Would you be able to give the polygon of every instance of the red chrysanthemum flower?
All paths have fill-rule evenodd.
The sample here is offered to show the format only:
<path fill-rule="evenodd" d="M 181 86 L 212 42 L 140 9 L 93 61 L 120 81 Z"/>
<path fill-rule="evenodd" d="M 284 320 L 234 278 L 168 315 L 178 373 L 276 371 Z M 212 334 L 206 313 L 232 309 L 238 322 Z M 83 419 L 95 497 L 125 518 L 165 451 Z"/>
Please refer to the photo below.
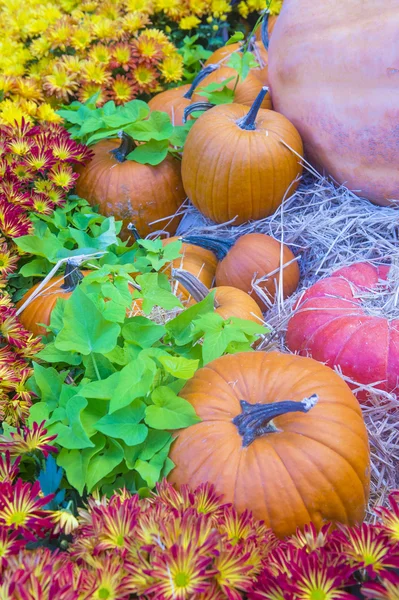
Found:
<path fill-rule="evenodd" d="M 54 496 L 53 494 L 45 497 L 39 497 L 40 491 L 40 486 L 38 480 L 33 484 L 24 482 L 18 478 L 14 486 L 7 483 L 0 484 L 0 525 L 10 528 L 25 535 L 29 535 L 33 531 L 39 536 L 44 529 L 50 530 L 52 527 L 51 521 L 48 517 L 48 513 L 41 508 L 51 501 Z"/>
<path fill-rule="evenodd" d="M 18 428 L 17 432 L 11 432 L 11 438 L 5 435 L 0 435 L 0 452 L 5 452 L 6 450 L 13 456 L 20 456 L 26 453 L 33 452 L 37 450 L 43 453 L 46 458 L 50 452 L 56 452 L 58 451 L 56 447 L 50 444 L 58 436 L 54 435 L 48 436 L 47 431 L 44 426 L 46 422 L 43 422 L 39 425 L 34 422 L 32 428 L 26 427 Z"/>
<path fill-rule="evenodd" d="M 336 566 L 330 565 L 325 554 L 312 553 L 308 554 L 305 550 L 300 550 L 297 563 L 291 564 L 291 579 L 284 584 L 285 588 L 290 592 L 296 600 L 313 600 L 316 598 L 322 598 L 325 600 L 355 600 L 356 597 L 344 590 L 344 587 L 353 583 L 352 576 L 354 569 L 342 562 Z M 281 577 L 280 582 L 283 581 Z"/>
<path fill-rule="evenodd" d="M 226 595 L 229 600 L 242 600 L 241 592 L 246 592 L 252 588 L 254 582 L 253 571 L 253 566 L 247 563 L 250 557 L 249 553 L 244 553 L 239 546 L 235 546 L 221 552 L 216 558 L 214 564 L 217 571 L 215 578 L 220 588 Z"/>
<path fill-rule="evenodd" d="M 76 163 L 81 162 L 82 149 L 87 148 L 82 145 L 77 143 L 68 137 L 62 137 L 60 136 L 51 140 L 49 145 L 52 153 L 57 160 L 61 162 L 71 162 Z"/>
<path fill-rule="evenodd" d="M 11 460 L 10 452 L 6 451 L 4 454 L 0 455 L 0 482 L 7 482 L 12 483 L 17 476 L 19 472 L 19 464 L 22 458 L 18 457 L 13 463 Z"/>
<path fill-rule="evenodd" d="M 0 420 L 5 422 L 12 426 L 17 426 L 21 423 L 25 423 L 29 415 L 29 411 L 31 404 L 31 400 L 26 400 L 14 399 L 7 396 L 2 398 L 1 397 L 1 391 L 0 394 Z"/>
<path fill-rule="evenodd" d="M 269 577 L 265 574 L 262 574 L 258 579 L 252 590 L 248 591 L 248 600 L 294 600 L 292 593 L 286 589 L 285 578 L 280 576 L 276 577 Z"/>
<path fill-rule="evenodd" d="M 303 529 L 298 528 L 295 534 L 289 538 L 289 543 L 300 549 L 304 549 L 308 552 L 311 552 L 325 546 L 328 540 L 329 534 L 331 530 L 331 524 L 324 524 L 319 531 L 312 522 L 309 524 L 305 525 Z"/>
<path fill-rule="evenodd" d="M 132 49 L 129 43 L 117 43 L 112 48 L 112 57 L 109 65 L 111 69 L 115 69 L 122 68 L 126 72 L 128 72 L 132 66 Z"/>
<path fill-rule="evenodd" d="M 15 238 L 30 234 L 33 228 L 31 222 L 23 210 L 19 207 L 11 204 L 4 198 L 0 197 L 0 233 L 8 237 Z"/>
<path fill-rule="evenodd" d="M 7 528 L 0 526 L 0 572 L 6 567 L 11 556 L 18 554 L 21 549 L 25 546 L 25 541 L 21 539 L 17 532 L 15 532 Z"/>
<path fill-rule="evenodd" d="M 38 194 L 32 194 L 31 199 L 31 210 L 39 214 L 49 215 L 53 212 L 55 205 L 53 202 L 44 195 Z"/>
<path fill-rule="evenodd" d="M 137 523 L 137 518 L 140 510 L 137 494 L 126 501 L 122 501 L 118 495 L 112 497 L 107 507 L 93 507 L 91 515 L 91 525 L 93 532 L 97 539 L 96 552 L 100 552 L 106 550 L 126 550 L 127 544 L 134 536 Z"/>
<path fill-rule="evenodd" d="M 56 164 L 56 160 L 51 150 L 46 148 L 35 146 L 30 151 L 24 158 L 25 161 L 29 168 L 39 173 L 43 173 L 49 169 L 50 169 Z"/>
<path fill-rule="evenodd" d="M 29 193 L 25 190 L 20 181 L 15 177 L 9 176 L 0 181 L 0 195 L 5 198 L 8 202 L 19 206 L 25 208 L 29 208 L 30 202 L 30 198 Z"/>
<path fill-rule="evenodd" d="M 399 574 L 391 572 L 393 573 L 386 573 L 379 583 L 370 582 L 363 585 L 361 591 L 364 597 L 374 600 L 399 600 Z"/>
<path fill-rule="evenodd" d="M 395 491 L 389 495 L 388 500 L 389 500 L 390 508 L 380 507 L 375 508 L 374 512 L 378 515 L 382 523 L 383 528 L 389 536 L 390 539 L 396 542 L 399 542 L 399 491 Z"/>
<path fill-rule="evenodd" d="M 81 597 L 88 599 L 98 599 L 105 598 L 111 600 L 128 600 L 130 597 L 129 585 L 126 576 L 123 563 L 118 557 L 106 557 L 102 558 L 97 558 L 95 568 L 82 570 L 76 587 L 84 593 Z"/>
<path fill-rule="evenodd" d="M 392 544 L 385 532 L 379 527 L 364 523 L 359 527 L 342 527 L 331 535 L 331 547 L 341 559 L 345 559 L 353 567 L 364 570 L 370 577 L 375 578 L 377 575 L 385 573 L 387 569 L 395 568 L 399 568 L 399 544 Z"/>
<path fill-rule="evenodd" d="M 16 312 L 15 309 L 4 307 L 0 307 L 0 341 L 4 340 L 9 344 L 18 348 L 22 347 L 24 345 L 28 335 L 16 316 Z"/>
<path fill-rule="evenodd" d="M 49 179 L 55 183 L 58 186 L 67 191 L 71 189 L 74 185 L 79 175 L 73 171 L 73 168 L 61 163 L 52 168 L 48 175 Z"/>

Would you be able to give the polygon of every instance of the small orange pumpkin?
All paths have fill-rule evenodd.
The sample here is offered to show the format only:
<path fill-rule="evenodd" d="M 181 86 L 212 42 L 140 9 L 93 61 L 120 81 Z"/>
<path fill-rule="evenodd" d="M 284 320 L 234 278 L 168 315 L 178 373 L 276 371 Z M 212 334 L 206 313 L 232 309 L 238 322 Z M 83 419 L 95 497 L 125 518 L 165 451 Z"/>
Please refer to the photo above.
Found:
<path fill-rule="evenodd" d="M 231 286 L 239 289 L 252 296 L 262 310 L 268 309 L 275 302 L 277 291 L 282 286 L 282 298 L 290 296 L 297 288 L 300 276 L 299 267 L 294 255 L 287 245 L 282 244 L 270 236 L 264 234 L 253 233 L 242 236 L 238 239 L 207 236 L 186 236 L 182 239 L 189 244 L 197 244 L 209 250 L 213 250 L 219 261 L 216 271 L 216 286 Z M 262 299 L 253 288 L 253 280 L 261 280 L 258 284 L 266 298 Z"/>
<path fill-rule="evenodd" d="M 297 187 L 302 168 L 300 161 L 303 151 L 301 139 L 293 125 L 284 117 L 276 112 L 260 108 L 268 90 L 264 86 L 250 110 L 241 104 L 231 104 L 215 106 L 200 116 L 194 124 L 187 137 L 184 149 L 182 163 L 182 176 L 184 188 L 192 203 L 207 217 L 218 223 L 223 223 L 234 219 L 234 226 L 253 219 L 261 219 L 273 213 L 287 196 L 292 195 Z M 218 74 L 220 70 L 213 73 L 210 77 Z"/>
<path fill-rule="evenodd" d="M 262 89 L 263 83 L 251 71 L 243 81 L 240 78 L 236 86 L 238 74 L 236 70 L 230 67 L 223 66 L 203 78 L 202 85 L 198 87 L 192 97 L 192 104 L 206 100 L 205 96 L 201 95 L 201 89 L 213 83 L 221 83 L 229 79 L 232 79 L 226 85 L 227 88 L 232 90 L 235 89 L 234 98 L 234 103 L 250 107 Z M 262 98 L 261 104 L 262 108 L 268 109 L 272 109 L 272 101 L 269 93 Z"/>
<path fill-rule="evenodd" d="M 174 216 L 186 198 L 181 179 L 181 169 L 179 160 L 169 155 L 159 164 L 155 166 L 141 164 L 131 160 L 126 160 L 127 155 L 136 147 L 131 137 L 122 132 L 120 140 L 103 140 L 93 146 L 94 158 L 84 167 L 79 169 L 80 175 L 76 185 L 76 193 L 93 205 L 99 205 L 101 214 L 123 220 L 122 239 L 128 239 L 129 233 L 125 227 L 133 221 L 141 236 L 161 230 L 174 234 L 181 218 L 180 216 Z"/>
<path fill-rule="evenodd" d="M 148 106 L 153 110 L 166 112 L 170 117 L 173 124 L 178 126 L 183 125 L 184 110 L 191 104 L 193 94 L 201 81 L 211 73 L 218 68 L 219 65 L 211 64 L 207 61 L 207 67 L 200 71 L 191 84 L 180 86 L 166 90 L 156 95 L 148 101 Z"/>
<path fill-rule="evenodd" d="M 172 269 L 172 277 L 178 281 L 189 293 L 196 303 L 203 300 L 210 292 L 215 291 L 215 312 L 225 319 L 232 317 L 253 321 L 259 324 L 263 323 L 263 316 L 261 311 L 255 300 L 240 289 L 229 286 L 222 286 L 214 288 L 210 290 L 191 273 L 180 269 Z"/>
<path fill-rule="evenodd" d="M 80 271 L 78 267 L 67 262 L 64 275 L 51 278 L 44 286 L 37 295 L 22 311 L 19 316 L 20 321 L 26 330 L 37 336 L 47 335 L 46 329 L 41 324 L 47 326 L 50 324 L 51 314 L 54 309 L 59 298 L 67 300 L 71 295 L 83 277 L 93 272 L 89 270 Z M 134 300 L 131 309 L 127 312 L 127 316 L 134 316 L 141 313 L 142 298 Z M 17 304 L 17 309 L 20 309 L 29 298 L 35 293 L 41 282 L 39 282 L 32 287 L 22 298 Z"/>
<path fill-rule="evenodd" d="M 239 513 L 250 510 L 280 537 L 294 534 L 297 528 L 312 522 L 319 529 L 325 521 L 339 522 L 350 526 L 362 523 L 369 495 L 370 463 L 367 433 L 359 403 L 345 382 L 334 371 L 312 359 L 278 352 L 245 352 L 218 358 L 196 372 L 179 394 L 192 405 L 201 421 L 177 433 L 169 456 L 176 466 L 167 479 L 178 488 L 185 484 L 192 488 L 207 482 L 212 483 L 227 503 L 231 501 Z"/>

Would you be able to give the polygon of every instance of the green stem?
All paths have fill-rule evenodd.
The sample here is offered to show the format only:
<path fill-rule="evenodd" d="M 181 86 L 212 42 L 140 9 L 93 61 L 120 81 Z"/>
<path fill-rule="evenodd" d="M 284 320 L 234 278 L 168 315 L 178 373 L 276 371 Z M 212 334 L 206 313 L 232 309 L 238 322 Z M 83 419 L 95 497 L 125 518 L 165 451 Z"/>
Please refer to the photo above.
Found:
<path fill-rule="evenodd" d="M 118 136 L 121 140 L 121 143 L 119 147 L 110 151 L 114 156 L 119 163 L 126 161 L 127 157 L 137 146 L 135 142 L 132 137 L 128 134 L 122 130 L 118 132 Z"/>
<path fill-rule="evenodd" d="M 229 251 L 234 245 L 236 241 L 233 237 L 225 237 L 207 236 L 205 235 L 201 236 L 190 235 L 182 237 L 182 242 L 195 245 L 211 251 L 214 253 L 218 260 L 222 260 L 226 256 Z"/>
<path fill-rule="evenodd" d="M 257 97 L 253 103 L 248 113 L 242 118 L 237 121 L 238 125 L 241 129 L 250 131 L 256 129 L 256 119 L 260 108 L 265 97 L 269 90 L 268 86 L 263 86 Z"/>
<path fill-rule="evenodd" d="M 188 116 L 194 112 L 203 111 L 209 110 L 215 106 L 214 104 L 207 102 L 197 102 L 190 105 L 184 109 L 183 118 L 183 120 L 182 118 L 184 125 L 187 121 Z"/>
<path fill-rule="evenodd" d="M 101 380 L 101 378 L 98 367 L 94 354 L 95 353 L 91 353 L 92 360 L 94 369 L 96 374 L 97 379 L 100 380 Z"/>
<path fill-rule="evenodd" d="M 72 258 L 66 262 L 64 278 L 64 282 L 61 286 L 62 289 L 67 292 L 73 292 L 80 283 L 84 277 L 77 264 Z"/>
<path fill-rule="evenodd" d="M 278 430 L 271 421 L 276 417 L 295 412 L 307 413 L 318 403 L 318 396 L 314 394 L 308 398 L 303 399 L 301 402 L 289 401 L 284 401 L 268 404 L 264 404 L 260 403 L 254 404 L 241 400 L 240 403 L 242 409 L 242 413 L 236 416 L 231 422 L 237 427 L 239 433 L 243 439 L 242 443 L 243 447 L 247 447 L 259 437 L 266 434 L 278 432 Z"/>
<path fill-rule="evenodd" d="M 211 73 L 219 68 L 219 64 L 211 64 L 202 69 L 197 75 L 194 79 L 189 89 L 183 96 L 183 98 L 191 100 L 192 96 L 200 82 Z"/>

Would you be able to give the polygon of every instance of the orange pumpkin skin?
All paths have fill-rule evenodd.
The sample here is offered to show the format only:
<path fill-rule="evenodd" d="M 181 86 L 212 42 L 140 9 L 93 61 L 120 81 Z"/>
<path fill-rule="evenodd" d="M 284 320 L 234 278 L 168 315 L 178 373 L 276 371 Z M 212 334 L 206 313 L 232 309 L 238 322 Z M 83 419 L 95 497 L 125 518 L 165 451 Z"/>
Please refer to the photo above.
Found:
<path fill-rule="evenodd" d="M 299 527 L 311 522 L 319 529 L 326 520 L 354 525 L 363 521 L 368 498 L 370 470 L 368 439 L 359 404 L 347 385 L 334 371 L 312 359 L 280 353 L 251 352 L 224 356 L 210 363 L 195 373 L 180 393 L 194 408 L 201 422 L 177 433 L 170 456 L 176 466 L 169 476 L 169 481 L 179 487 L 186 483 L 192 488 L 208 481 L 213 483 L 226 502 L 231 502 L 241 514 L 246 509 L 251 510 L 256 518 L 261 519 L 280 537 L 291 535 Z M 232 419 L 241 413 L 240 399 L 252 404 L 268 404 L 288 400 L 300 401 L 313 395 L 318 394 L 318 403 L 306 414 L 297 412 L 273 418 L 273 424 L 279 431 L 261 435 L 246 447 Z"/>
<path fill-rule="evenodd" d="M 287 119 L 274 111 L 260 109 L 257 116 L 255 130 L 243 130 L 237 122 L 249 113 L 244 105 L 232 104 L 213 107 L 199 117 L 188 134 L 183 153 L 182 168 L 182 177 L 185 190 L 192 203 L 206 216 L 218 224 L 234 219 L 234 226 L 252 219 L 261 219 L 275 212 L 285 196 L 289 197 L 295 190 L 298 184 L 296 180 L 303 170 L 298 157 L 281 142 L 281 139 L 301 156 L 303 151 L 299 134 Z"/>
<path fill-rule="evenodd" d="M 171 120 L 174 125 L 183 125 L 183 117 L 185 108 L 191 104 L 191 100 L 184 97 L 191 87 L 188 83 L 187 85 L 179 86 L 159 93 L 149 100 L 148 104 L 152 111 L 161 111 L 165 112 L 170 116 Z"/>
<path fill-rule="evenodd" d="M 73 292 L 63 290 L 61 286 L 64 284 L 64 276 L 57 276 L 49 280 L 40 293 L 22 312 L 19 316 L 20 321 L 26 330 L 37 336 L 47 335 L 46 329 L 38 324 L 41 323 L 48 326 L 50 324 L 51 314 L 56 305 L 58 299 L 62 298 L 66 300 L 70 297 Z M 142 298 L 135 299 L 132 305 L 131 310 L 127 311 L 127 316 L 133 316 L 141 314 Z M 40 281 L 30 289 L 17 304 L 17 308 L 21 307 L 26 300 L 31 296 L 40 284 Z M 86 270 L 81 272 L 85 276 L 92 271 Z"/>
<path fill-rule="evenodd" d="M 183 243 L 181 250 L 181 257 L 174 260 L 171 264 L 167 266 L 166 272 L 169 276 L 173 268 L 176 269 L 183 269 L 191 273 L 196 277 L 208 288 L 212 287 L 215 277 L 217 264 L 218 262 L 215 254 L 211 251 L 192 244 Z M 184 287 L 176 282 L 172 284 L 172 289 L 176 296 L 180 296 L 183 302 L 186 303 L 191 300 L 191 296 Z M 178 237 L 172 237 L 162 240 L 162 244 L 166 245 L 179 239 Z"/>
<path fill-rule="evenodd" d="M 256 301 L 247 294 L 241 290 L 230 286 L 219 286 L 210 291 L 215 291 L 215 312 L 220 315 L 224 320 L 233 317 L 253 321 L 259 324 L 263 324 L 263 315 Z"/>
<path fill-rule="evenodd" d="M 251 106 L 264 85 L 251 71 L 247 76 L 244 81 L 239 81 L 236 87 L 234 97 L 234 103 L 246 106 Z M 229 67 L 221 67 L 203 79 L 201 83 L 198 87 L 192 98 L 192 103 L 207 101 L 206 97 L 201 95 L 201 88 L 205 87 L 211 83 L 222 82 L 230 78 L 234 78 L 225 85 L 228 89 L 234 89 L 235 83 L 237 76 L 237 71 Z M 267 94 L 262 103 L 262 108 L 272 109 L 272 103 L 270 94 Z"/>
<path fill-rule="evenodd" d="M 216 286 L 228 285 L 238 288 L 251 295 L 263 311 L 271 307 L 261 299 L 252 288 L 252 283 L 255 274 L 258 279 L 278 269 L 281 264 L 281 243 L 271 237 L 264 234 L 253 233 L 240 237 L 222 261 L 219 262 L 216 272 Z M 295 261 L 282 270 L 282 277 L 280 272 L 274 274 L 268 279 L 258 285 L 266 294 L 272 304 L 275 300 L 276 292 L 282 279 L 283 291 L 283 297 L 287 298 L 297 289 L 300 277 L 299 264 Z M 283 244 L 282 261 L 283 265 L 289 262 L 295 258 L 289 247 Z"/>
<path fill-rule="evenodd" d="M 260 67 L 251 69 L 251 73 L 257 77 L 261 81 L 263 85 L 267 85 L 268 71 L 268 53 L 261 41 L 256 41 L 254 47 L 249 49 L 254 55 Z M 220 63 L 223 65 L 227 65 L 229 57 L 234 53 L 240 50 L 242 43 L 237 43 L 219 48 L 209 57 L 205 63 L 205 65 Z"/>
<path fill-rule="evenodd" d="M 59 298 L 67 299 L 71 296 L 72 292 L 68 292 L 62 289 L 64 282 L 64 276 L 60 275 L 53 278 L 45 285 L 41 291 L 39 296 L 34 299 L 22 312 L 19 317 L 20 320 L 25 329 L 36 336 L 46 335 L 46 329 L 38 324 L 41 323 L 45 325 L 49 325 L 52 311 L 55 307 L 56 303 Z M 17 308 L 20 308 L 24 303 L 35 291 L 40 284 L 40 282 L 31 287 L 17 304 Z M 81 272 L 84 276 L 91 272 L 87 270 Z"/>
<path fill-rule="evenodd" d="M 80 170 L 80 175 L 76 187 L 76 193 L 93 205 L 98 205 L 101 214 L 123 220 L 122 239 L 127 239 L 130 235 L 126 227 L 131 221 L 135 225 L 139 233 L 143 237 L 154 231 L 165 231 L 174 234 L 181 217 L 167 218 L 175 214 L 185 199 L 186 195 L 182 185 L 180 164 L 178 160 L 169 156 L 158 166 L 144 165 L 132 161 L 118 162 L 110 152 L 119 146 L 120 140 L 104 140 L 93 146 L 94 157 L 87 165 Z M 166 219 L 156 223 L 160 219 Z"/>
<path fill-rule="evenodd" d="M 269 79 L 275 108 L 293 122 L 302 136 L 308 160 L 318 169 L 331 175 L 334 179 L 377 204 L 388 205 L 399 198 L 399 145 L 396 124 L 399 113 L 399 6 L 397 0 L 385 0 L 381 3 L 378 18 L 375 18 L 375 2 L 371 0 L 348 0 L 343 11 L 337 11 L 336 0 L 317 2 L 313 0 L 285 0 L 271 40 L 269 52 Z"/>

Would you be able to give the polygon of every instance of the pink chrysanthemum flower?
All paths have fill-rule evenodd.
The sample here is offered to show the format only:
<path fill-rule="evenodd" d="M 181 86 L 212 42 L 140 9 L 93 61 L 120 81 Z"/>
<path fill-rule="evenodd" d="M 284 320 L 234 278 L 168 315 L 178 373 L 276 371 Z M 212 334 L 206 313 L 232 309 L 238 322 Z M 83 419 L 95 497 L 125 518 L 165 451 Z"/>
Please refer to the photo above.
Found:
<path fill-rule="evenodd" d="M 393 572 L 391 573 L 386 573 L 383 578 L 381 578 L 379 583 L 372 582 L 364 584 L 361 589 L 362 596 L 371 600 L 399 600 L 399 574 Z"/>
<path fill-rule="evenodd" d="M 52 168 L 48 175 L 49 179 L 55 183 L 58 186 L 67 191 L 72 189 L 79 175 L 73 171 L 72 167 L 70 167 L 64 164 L 58 164 Z"/>
<path fill-rule="evenodd" d="M 44 147 L 39 147 L 35 146 L 30 150 L 29 154 L 24 157 L 24 159 L 29 168 L 39 173 L 42 173 L 53 167 L 56 163 L 56 160 L 51 150 Z"/>
<path fill-rule="evenodd" d="M 20 537 L 17 532 L 11 530 L 7 528 L 0 526 L 0 573 L 6 567 L 11 556 L 17 555 L 22 548 L 24 547 L 26 542 L 22 539 Z"/>
<path fill-rule="evenodd" d="M 11 483 L 15 480 L 19 472 L 19 464 L 22 458 L 18 457 L 13 463 L 11 460 L 10 452 L 6 450 L 6 452 L 0 455 L 0 483 L 6 482 Z"/>
<path fill-rule="evenodd" d="M 16 432 L 11 432 L 11 438 L 4 435 L 0 435 L 0 452 L 8 451 L 11 456 L 20 456 L 26 453 L 30 453 L 36 451 L 41 451 L 46 458 L 50 452 L 57 452 L 57 448 L 49 443 L 56 439 L 56 435 L 49 436 L 44 426 L 46 422 L 42 422 L 40 425 L 34 422 L 32 428 L 26 427 L 19 428 Z"/>
<path fill-rule="evenodd" d="M 32 225 L 25 213 L 20 207 L 10 204 L 5 198 L 0 196 L 0 232 L 8 237 L 14 238 L 26 235 L 32 232 Z"/>
<path fill-rule="evenodd" d="M 390 508 L 380 507 L 375 508 L 374 512 L 378 515 L 382 523 L 383 528 L 389 536 L 390 539 L 396 542 L 399 542 L 399 491 L 395 491 L 389 495 L 388 501 L 389 499 Z"/>
<path fill-rule="evenodd" d="M 24 482 L 18 478 L 14 486 L 7 483 L 0 484 L 0 525 L 10 528 L 26 535 L 30 532 L 34 531 L 37 535 L 41 534 L 43 528 L 51 529 L 51 522 L 48 518 L 48 513 L 41 508 L 53 498 L 53 494 L 45 497 L 40 497 L 40 485 L 37 481 L 33 484 Z"/>

